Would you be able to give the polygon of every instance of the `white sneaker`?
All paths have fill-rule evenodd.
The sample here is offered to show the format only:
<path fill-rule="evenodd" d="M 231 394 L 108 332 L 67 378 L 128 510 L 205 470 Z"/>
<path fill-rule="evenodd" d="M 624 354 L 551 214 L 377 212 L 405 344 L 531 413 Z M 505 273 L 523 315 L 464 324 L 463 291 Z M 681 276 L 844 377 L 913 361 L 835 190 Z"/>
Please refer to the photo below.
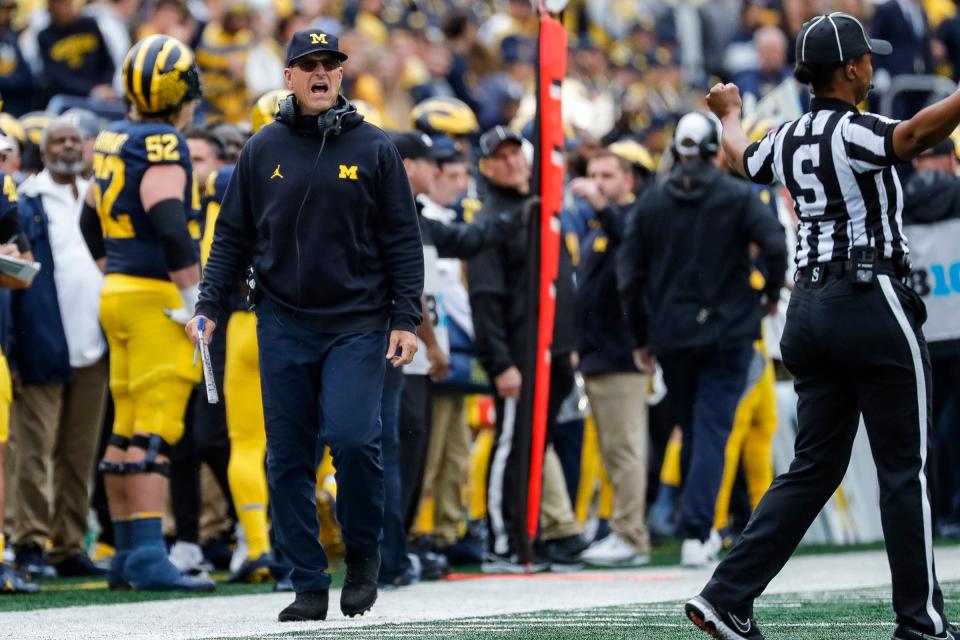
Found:
<path fill-rule="evenodd" d="M 723 539 L 718 530 L 712 529 L 709 537 L 706 543 L 707 548 L 714 560 L 714 561 L 718 559 L 718 555 L 723 547 Z"/>
<path fill-rule="evenodd" d="M 700 568 L 707 567 L 713 564 L 717 561 L 717 555 L 722 545 L 719 535 L 714 531 L 705 543 L 696 538 L 683 540 L 681 548 L 681 566 L 691 568 Z"/>
<path fill-rule="evenodd" d="M 544 562 L 534 562 L 530 564 L 521 564 L 515 555 L 509 556 L 503 556 L 491 553 L 486 553 L 481 568 L 481 572 L 485 574 L 531 574 L 544 572 L 551 568 L 549 564 Z"/>
<path fill-rule="evenodd" d="M 231 557 L 230 568 L 231 575 L 237 573 L 248 558 L 248 547 L 244 530 L 241 524 L 237 523 L 235 529 L 237 540 L 237 544 Z"/>
<path fill-rule="evenodd" d="M 607 537 L 592 544 L 581 554 L 580 559 L 587 564 L 603 567 L 632 567 L 645 565 L 650 562 L 650 555 L 640 553 L 629 543 L 615 533 L 610 533 Z"/>
<path fill-rule="evenodd" d="M 178 541 L 171 547 L 168 557 L 172 564 L 182 573 L 186 575 L 199 576 L 206 576 L 210 569 L 210 565 L 206 563 L 201 549 L 198 544 Z"/>

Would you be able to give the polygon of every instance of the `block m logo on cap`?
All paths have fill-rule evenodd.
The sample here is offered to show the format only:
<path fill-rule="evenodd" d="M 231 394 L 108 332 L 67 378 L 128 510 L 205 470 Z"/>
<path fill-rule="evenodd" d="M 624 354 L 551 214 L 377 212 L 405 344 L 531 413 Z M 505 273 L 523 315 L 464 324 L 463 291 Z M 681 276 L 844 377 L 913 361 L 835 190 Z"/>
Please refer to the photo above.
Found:
<path fill-rule="evenodd" d="M 326 33 L 319 33 L 321 34 L 313 33 L 310 34 L 311 44 L 328 44 L 327 35 Z"/>
<path fill-rule="evenodd" d="M 358 165 L 353 165 L 348 166 L 346 165 L 339 165 L 339 179 L 343 179 L 358 180 Z"/>

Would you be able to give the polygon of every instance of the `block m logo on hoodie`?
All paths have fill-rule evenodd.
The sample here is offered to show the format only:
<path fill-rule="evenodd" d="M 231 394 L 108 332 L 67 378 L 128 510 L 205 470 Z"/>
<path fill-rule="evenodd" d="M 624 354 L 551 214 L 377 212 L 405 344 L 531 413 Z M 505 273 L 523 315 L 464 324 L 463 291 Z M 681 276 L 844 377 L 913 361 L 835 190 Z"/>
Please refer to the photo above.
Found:
<path fill-rule="evenodd" d="M 339 167 L 339 179 L 358 180 L 358 165 L 351 165 L 349 166 L 340 164 Z"/>

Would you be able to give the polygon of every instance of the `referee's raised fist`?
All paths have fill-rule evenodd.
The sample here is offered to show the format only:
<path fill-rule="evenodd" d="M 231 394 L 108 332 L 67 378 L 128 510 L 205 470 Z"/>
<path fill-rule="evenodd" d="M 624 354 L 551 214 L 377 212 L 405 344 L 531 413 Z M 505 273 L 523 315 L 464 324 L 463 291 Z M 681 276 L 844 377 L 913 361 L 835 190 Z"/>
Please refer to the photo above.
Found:
<path fill-rule="evenodd" d="M 741 100 L 738 87 L 734 84 L 729 84 L 717 83 L 710 90 L 706 98 L 707 104 L 713 113 L 721 120 L 733 111 L 739 112 L 742 106 Z"/>

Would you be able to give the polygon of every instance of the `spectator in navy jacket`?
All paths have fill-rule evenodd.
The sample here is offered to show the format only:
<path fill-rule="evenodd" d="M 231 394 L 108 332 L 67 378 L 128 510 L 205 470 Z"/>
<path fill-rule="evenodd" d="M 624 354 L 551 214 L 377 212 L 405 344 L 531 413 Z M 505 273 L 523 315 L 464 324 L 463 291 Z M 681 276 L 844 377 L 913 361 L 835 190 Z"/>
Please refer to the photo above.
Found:
<path fill-rule="evenodd" d="M 787 56 L 788 44 L 786 36 L 781 30 L 775 27 L 764 27 L 755 32 L 753 42 L 758 55 L 758 67 L 754 69 L 748 69 L 734 75 L 732 81 L 740 87 L 743 94 L 751 94 L 758 100 L 777 87 L 786 79 L 792 77 L 792 67 L 787 64 Z"/>
<path fill-rule="evenodd" d="M 874 81 L 879 91 L 884 91 L 891 80 L 898 75 L 913 74 L 928 74 L 933 72 L 930 29 L 921 0 L 889 0 L 877 7 L 869 30 L 871 37 L 888 40 L 898 55 L 876 57 L 874 61 L 876 72 Z M 909 118 L 923 107 L 927 97 L 925 93 L 906 93 L 895 99 L 892 114 L 885 114 L 897 119 Z"/>
<path fill-rule="evenodd" d="M 17 117 L 30 111 L 34 82 L 31 72 L 18 43 L 19 34 L 11 28 L 12 17 L 16 4 L 16 0 L 0 0 L 0 95 L 3 99 L 3 110 Z"/>
<path fill-rule="evenodd" d="M 95 19 L 80 15 L 73 0 L 49 0 L 50 24 L 38 34 L 37 41 L 41 55 L 43 69 L 41 78 L 46 98 L 61 94 L 112 100 L 117 97 L 112 85 L 116 69 L 110 51 Z"/>
<path fill-rule="evenodd" d="M 99 325 L 99 293 L 104 278 L 87 249 L 79 228 L 79 217 L 88 184 L 78 178 L 83 168 L 81 133 L 70 117 L 54 120 L 43 133 L 41 148 L 46 168 L 21 186 L 19 212 L 23 233 L 29 238 L 34 258 L 43 266 L 30 288 L 17 291 L 12 301 L 15 342 L 10 363 L 20 382 L 12 417 L 12 431 L 17 443 L 12 489 L 18 497 L 13 519 L 13 542 L 19 568 L 39 577 L 55 575 L 42 550 L 51 541 L 50 560 L 61 576 L 92 575 L 107 573 L 90 563 L 84 549 L 90 490 L 106 399 L 108 372 L 105 341 Z M 48 488 L 52 476 L 52 505 Z"/>

